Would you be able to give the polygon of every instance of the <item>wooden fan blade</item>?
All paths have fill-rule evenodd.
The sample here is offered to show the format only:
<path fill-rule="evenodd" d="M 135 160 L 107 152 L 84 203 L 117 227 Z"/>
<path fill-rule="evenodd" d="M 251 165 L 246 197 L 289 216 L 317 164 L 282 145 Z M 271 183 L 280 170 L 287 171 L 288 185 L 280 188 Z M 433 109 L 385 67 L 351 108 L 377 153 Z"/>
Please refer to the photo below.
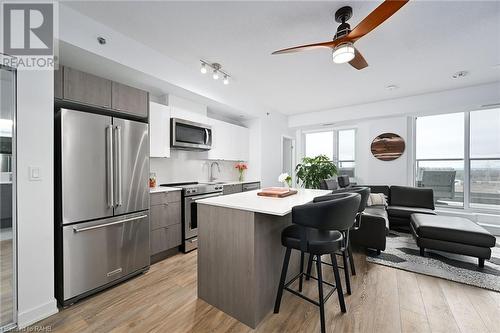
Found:
<path fill-rule="evenodd" d="M 410 0 L 386 0 L 373 11 L 358 24 L 346 37 L 353 42 L 357 41 L 359 39 L 373 30 L 385 21 L 395 13 Z"/>
<path fill-rule="evenodd" d="M 288 48 L 272 52 L 273 55 L 278 54 L 292 53 L 295 52 L 310 50 L 322 48 L 333 48 L 341 42 L 340 40 L 334 40 L 336 41 L 331 41 L 319 43 L 304 45 Z"/>
<path fill-rule="evenodd" d="M 355 57 L 348 63 L 352 66 L 358 70 L 360 70 L 368 66 L 367 62 L 366 61 L 360 52 L 355 48 Z"/>

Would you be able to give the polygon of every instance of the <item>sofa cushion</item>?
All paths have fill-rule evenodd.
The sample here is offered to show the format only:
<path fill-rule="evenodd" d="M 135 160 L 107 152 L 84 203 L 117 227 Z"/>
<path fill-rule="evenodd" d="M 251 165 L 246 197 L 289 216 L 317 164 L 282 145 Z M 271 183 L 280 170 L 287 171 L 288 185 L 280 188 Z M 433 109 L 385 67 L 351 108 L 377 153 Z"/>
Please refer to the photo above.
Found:
<path fill-rule="evenodd" d="M 487 230 L 475 223 L 467 219 L 459 217 L 441 216 L 435 216 L 423 214 L 413 214 L 411 217 L 411 224 L 414 231 L 419 237 L 446 241 L 478 246 L 483 247 L 494 247 L 496 242 L 496 238 L 487 231 Z"/>
<path fill-rule="evenodd" d="M 387 211 L 386 212 L 385 206 L 368 206 L 370 207 L 366 207 L 363 213 L 363 216 L 366 215 L 372 216 L 379 217 L 385 220 L 385 225 L 388 230 L 389 228 L 389 223 Z M 363 222 L 363 217 L 362 220 Z"/>
<path fill-rule="evenodd" d="M 390 189 L 389 186 L 381 185 L 357 185 L 360 186 L 365 186 L 370 188 L 372 194 L 373 193 L 382 193 L 388 198 L 390 193 Z"/>
<path fill-rule="evenodd" d="M 427 208 L 433 210 L 434 206 L 433 190 L 432 189 L 401 186 L 390 186 L 390 194 L 389 205 L 394 206 L 401 206 L 412 207 Z"/>
<path fill-rule="evenodd" d="M 392 217 L 410 218 L 411 215 L 415 213 L 427 214 L 436 215 L 435 211 L 431 209 L 425 208 L 416 207 L 394 206 L 393 207 L 392 205 L 387 207 L 388 215 Z"/>

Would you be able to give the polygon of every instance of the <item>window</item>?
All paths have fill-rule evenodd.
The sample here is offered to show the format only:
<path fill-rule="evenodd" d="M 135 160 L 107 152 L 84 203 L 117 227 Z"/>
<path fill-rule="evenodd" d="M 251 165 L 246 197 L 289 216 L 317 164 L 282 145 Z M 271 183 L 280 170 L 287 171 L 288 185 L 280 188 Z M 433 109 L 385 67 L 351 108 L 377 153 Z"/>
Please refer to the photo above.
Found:
<path fill-rule="evenodd" d="M 337 165 L 339 175 L 347 175 L 350 177 L 355 177 L 355 141 L 356 129 L 348 129 L 344 130 L 331 130 L 327 131 L 304 133 L 304 155 L 307 157 L 314 157 L 320 155 L 325 155 Z"/>
<path fill-rule="evenodd" d="M 333 160 L 334 153 L 333 149 L 334 145 L 334 135 L 333 131 L 324 131 L 326 132 L 321 132 L 305 133 L 305 157 L 314 157 L 320 155 L 325 155 L 331 160 Z"/>
<path fill-rule="evenodd" d="M 476 208 L 500 208 L 500 109 L 487 110 L 475 111 L 470 113 L 470 206 Z"/>
<path fill-rule="evenodd" d="M 350 177 L 354 177 L 355 171 L 355 129 L 350 129 L 346 130 L 338 130 L 338 161 L 339 175 L 347 175 Z"/>
<path fill-rule="evenodd" d="M 416 180 L 417 186 L 431 188 L 434 190 L 434 199 L 436 204 L 448 206 L 463 207 L 464 199 L 464 114 L 462 113 L 449 114 L 423 117 L 417 118 L 416 127 Z"/>
<path fill-rule="evenodd" d="M 493 109 L 433 116 L 418 117 L 416 123 L 416 180 L 417 186 L 433 188 L 436 205 L 452 207 L 457 207 L 487 209 L 500 209 L 500 109 Z"/>

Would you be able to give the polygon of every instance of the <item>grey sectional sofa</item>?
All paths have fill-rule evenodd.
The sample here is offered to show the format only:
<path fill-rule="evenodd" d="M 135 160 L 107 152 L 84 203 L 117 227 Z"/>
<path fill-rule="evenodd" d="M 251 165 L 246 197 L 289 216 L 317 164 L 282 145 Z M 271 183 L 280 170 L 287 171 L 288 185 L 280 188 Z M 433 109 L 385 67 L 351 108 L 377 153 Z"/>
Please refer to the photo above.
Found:
<path fill-rule="evenodd" d="M 370 185 L 361 185 L 367 186 L 371 189 L 371 193 L 383 193 L 387 198 L 388 206 L 368 206 L 363 213 L 361 227 L 357 230 L 351 232 L 351 240 L 353 244 L 366 248 L 373 249 L 379 252 L 385 250 L 386 242 L 386 235 L 390 229 L 399 229 L 410 230 L 410 226 L 411 214 L 416 213 L 435 215 L 434 206 L 433 193 L 432 189 L 428 189 L 400 186 Z"/>

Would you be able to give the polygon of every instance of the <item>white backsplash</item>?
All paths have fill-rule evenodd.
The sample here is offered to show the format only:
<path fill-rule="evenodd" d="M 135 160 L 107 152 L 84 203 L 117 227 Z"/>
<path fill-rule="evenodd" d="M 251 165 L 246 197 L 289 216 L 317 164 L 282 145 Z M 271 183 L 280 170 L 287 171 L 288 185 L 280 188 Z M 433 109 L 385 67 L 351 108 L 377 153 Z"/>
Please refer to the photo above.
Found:
<path fill-rule="evenodd" d="M 158 184 L 197 181 L 208 181 L 209 175 L 209 168 L 212 161 L 207 159 L 207 152 L 197 152 L 173 150 L 170 158 L 150 158 L 150 171 L 156 174 Z M 220 174 L 218 171 L 217 166 L 213 165 L 213 174 L 218 180 L 233 181 L 238 179 L 239 174 L 235 167 L 236 161 L 218 161 L 220 168 Z"/>

